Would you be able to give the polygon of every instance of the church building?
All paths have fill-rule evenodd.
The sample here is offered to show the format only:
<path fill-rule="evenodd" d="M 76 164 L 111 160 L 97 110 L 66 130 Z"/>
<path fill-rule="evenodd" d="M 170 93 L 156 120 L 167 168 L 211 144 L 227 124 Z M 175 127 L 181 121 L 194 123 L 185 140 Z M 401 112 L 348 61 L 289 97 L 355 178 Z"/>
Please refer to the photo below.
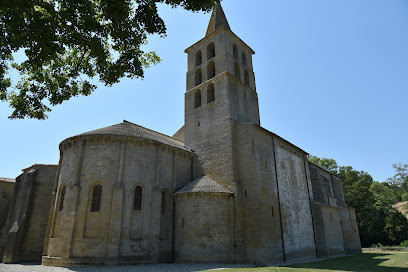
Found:
<path fill-rule="evenodd" d="M 188 58 L 187 87 L 185 94 L 185 125 L 171 137 L 127 121 L 71 137 L 60 143 L 60 156 L 44 245 L 42 265 L 63 266 L 165 262 L 213 262 L 248 263 L 268 265 L 290 261 L 300 261 L 362 252 L 354 209 L 345 204 L 340 179 L 308 161 L 307 152 L 260 126 L 259 106 L 252 60 L 254 51 L 231 30 L 221 6 L 218 1 L 212 13 L 205 37 L 185 50 Z"/>

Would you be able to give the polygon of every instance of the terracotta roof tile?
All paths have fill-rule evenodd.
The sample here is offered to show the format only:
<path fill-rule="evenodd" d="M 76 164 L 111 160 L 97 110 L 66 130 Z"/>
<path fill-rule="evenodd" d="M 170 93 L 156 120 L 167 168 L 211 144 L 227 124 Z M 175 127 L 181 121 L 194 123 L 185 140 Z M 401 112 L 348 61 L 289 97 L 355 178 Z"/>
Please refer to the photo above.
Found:
<path fill-rule="evenodd" d="M 150 140 L 158 142 L 184 150 L 192 152 L 192 150 L 184 145 L 184 142 L 166 135 L 146 128 L 130 122 L 125 120 L 121 123 L 99 129 L 87 132 L 74 136 L 75 137 L 79 136 L 98 135 L 103 135 L 126 136 L 133 137 Z"/>
<path fill-rule="evenodd" d="M 6 178 L 0 177 L 0 182 L 11 183 L 15 183 L 15 179 L 10 178 Z"/>
<path fill-rule="evenodd" d="M 174 193 L 174 195 L 178 194 L 187 193 L 193 193 L 197 192 L 208 193 L 225 193 L 232 194 L 234 193 L 207 176 L 203 176 L 195 180 L 181 188 Z"/>

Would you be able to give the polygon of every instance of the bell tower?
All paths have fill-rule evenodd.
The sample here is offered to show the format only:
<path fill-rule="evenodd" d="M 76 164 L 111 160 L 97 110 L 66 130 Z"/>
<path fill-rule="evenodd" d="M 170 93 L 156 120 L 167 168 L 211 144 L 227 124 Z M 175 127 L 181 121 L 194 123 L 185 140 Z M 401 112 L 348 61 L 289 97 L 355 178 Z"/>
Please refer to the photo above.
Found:
<path fill-rule="evenodd" d="M 205 37 L 184 51 L 188 54 L 187 90 L 185 94 L 185 143 L 197 153 L 201 170 L 195 176 L 206 175 L 231 188 L 235 180 L 234 159 L 234 128 L 237 123 L 243 123 L 260 124 L 258 103 L 252 61 L 253 50 L 231 31 L 221 5 L 217 2 L 214 7 Z"/>

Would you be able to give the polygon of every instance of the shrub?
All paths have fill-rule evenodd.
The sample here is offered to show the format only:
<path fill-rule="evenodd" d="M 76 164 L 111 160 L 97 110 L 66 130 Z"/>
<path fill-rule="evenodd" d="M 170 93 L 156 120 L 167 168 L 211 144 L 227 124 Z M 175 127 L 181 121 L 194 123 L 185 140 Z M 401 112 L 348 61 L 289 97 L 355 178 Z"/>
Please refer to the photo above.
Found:
<path fill-rule="evenodd" d="M 406 241 L 401 242 L 400 246 L 403 247 L 408 247 L 408 240 L 404 240 Z"/>

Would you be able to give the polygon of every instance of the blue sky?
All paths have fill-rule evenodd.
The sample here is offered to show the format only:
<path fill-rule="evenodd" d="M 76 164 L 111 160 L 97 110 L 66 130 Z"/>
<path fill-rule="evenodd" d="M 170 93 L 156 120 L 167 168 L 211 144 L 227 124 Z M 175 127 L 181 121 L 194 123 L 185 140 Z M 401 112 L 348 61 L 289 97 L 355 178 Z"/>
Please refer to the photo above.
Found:
<path fill-rule="evenodd" d="M 378 182 L 394 175 L 392 164 L 399 162 L 408 163 L 408 105 L 408 0 L 307 0 L 245 0 L 224 0 L 222 4 L 232 30 L 256 51 L 253 60 L 260 106 L 261 125 L 314 155 L 336 159 L 340 165 L 350 165 L 355 169 L 368 171 Z M 11 110 L 6 103 L 0 103 L 0 177 L 16 177 L 25 168 L 35 163 L 58 163 L 59 154 L 58 145 L 64 139 L 74 135 L 127 120 L 172 136 L 184 123 L 184 99 L 187 57 L 183 50 L 205 36 L 210 14 L 197 13 L 161 6 L 159 10 L 168 28 L 167 37 L 163 39 L 156 36 L 150 37 L 146 50 L 154 50 L 163 58 L 162 62 L 146 71 L 144 79 L 124 79 L 112 88 L 101 86 L 92 96 L 75 98 L 54 108 L 46 121 L 30 120 L 8 120 Z"/>

